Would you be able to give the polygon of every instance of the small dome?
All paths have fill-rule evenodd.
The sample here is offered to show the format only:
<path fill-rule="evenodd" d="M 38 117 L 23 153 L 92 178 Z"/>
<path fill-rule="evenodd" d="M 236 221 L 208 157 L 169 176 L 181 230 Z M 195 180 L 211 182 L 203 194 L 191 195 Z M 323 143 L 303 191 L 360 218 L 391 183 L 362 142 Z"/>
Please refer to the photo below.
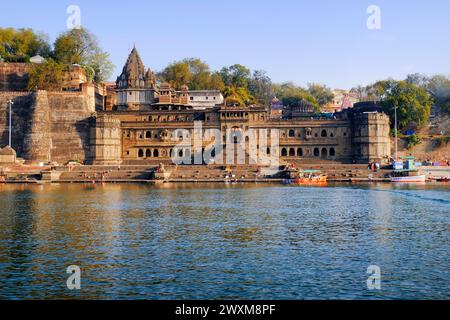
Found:
<path fill-rule="evenodd" d="M 181 86 L 181 91 L 189 91 L 189 87 L 185 84 Z"/>

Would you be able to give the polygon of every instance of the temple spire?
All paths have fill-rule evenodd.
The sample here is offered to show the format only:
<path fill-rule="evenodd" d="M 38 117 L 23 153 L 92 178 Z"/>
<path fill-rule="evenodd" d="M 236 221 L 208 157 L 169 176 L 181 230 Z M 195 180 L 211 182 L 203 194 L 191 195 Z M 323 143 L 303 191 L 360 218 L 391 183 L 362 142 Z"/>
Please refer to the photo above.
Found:
<path fill-rule="evenodd" d="M 146 69 L 144 65 L 136 48 L 135 42 L 132 49 L 124 66 L 121 74 L 116 81 L 117 87 L 121 89 L 126 88 L 150 88 L 154 87 L 155 83 L 154 74 L 149 70 L 151 69 Z"/>

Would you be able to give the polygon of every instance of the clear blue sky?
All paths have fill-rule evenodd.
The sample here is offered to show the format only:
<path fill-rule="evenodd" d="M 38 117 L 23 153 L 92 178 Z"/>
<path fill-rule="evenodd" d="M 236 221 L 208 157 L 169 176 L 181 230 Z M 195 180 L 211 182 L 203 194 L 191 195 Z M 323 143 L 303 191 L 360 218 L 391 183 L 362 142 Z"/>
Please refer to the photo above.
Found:
<path fill-rule="evenodd" d="M 145 65 L 153 70 L 160 70 L 170 62 L 188 57 L 199 57 L 208 63 L 212 69 L 219 69 L 223 66 L 239 63 L 254 69 L 265 69 L 274 82 L 292 81 L 302 86 L 310 82 L 320 82 L 332 87 L 348 89 L 358 84 L 366 84 L 389 77 L 404 78 L 406 74 L 418 72 L 429 74 L 450 74 L 450 0 L 411 1 L 401 0 L 270 0 L 238 0 L 216 1 L 212 0 L 128 1 L 108 1 L 90 0 L 56 1 L 42 0 L 38 1 L 4 1 L 0 7 L 0 27 L 28 27 L 47 33 L 53 41 L 59 33 L 66 30 L 67 7 L 73 3 L 81 7 L 81 24 L 97 35 L 104 50 L 109 52 L 116 67 L 113 79 L 118 75 L 135 41 Z M 370 30 L 365 26 L 369 16 L 366 12 L 368 5 L 378 5 L 381 9 L 381 30 Z"/>

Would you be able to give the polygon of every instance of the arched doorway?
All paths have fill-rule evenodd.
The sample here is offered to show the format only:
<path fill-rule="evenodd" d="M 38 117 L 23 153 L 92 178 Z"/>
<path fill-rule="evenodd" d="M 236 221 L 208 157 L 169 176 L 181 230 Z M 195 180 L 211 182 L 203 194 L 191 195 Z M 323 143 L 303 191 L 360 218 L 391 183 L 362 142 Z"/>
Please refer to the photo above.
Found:
<path fill-rule="evenodd" d="M 315 157 L 319 157 L 320 156 L 320 152 L 318 148 L 314 148 L 314 149 L 313 153 Z"/>
<path fill-rule="evenodd" d="M 289 152 L 289 156 L 291 157 L 295 157 L 295 149 L 293 148 L 291 148 Z"/>
<path fill-rule="evenodd" d="M 335 157 L 336 156 L 336 152 L 334 148 L 330 148 L 330 152 L 329 153 L 330 157 Z"/>

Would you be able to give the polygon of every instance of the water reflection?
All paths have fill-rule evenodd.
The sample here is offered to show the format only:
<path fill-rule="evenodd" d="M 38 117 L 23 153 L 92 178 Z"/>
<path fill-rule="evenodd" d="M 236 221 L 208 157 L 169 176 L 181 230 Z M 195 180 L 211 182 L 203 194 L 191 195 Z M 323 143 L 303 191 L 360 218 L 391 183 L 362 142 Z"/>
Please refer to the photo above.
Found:
<path fill-rule="evenodd" d="M 323 188 L 294 187 L 274 185 L 214 185 L 186 184 L 153 186 L 139 184 L 121 185 L 48 185 L 42 186 L 0 185 L 0 297 L 11 299 L 24 298 L 56 298 L 111 299 L 115 298 L 180 299 L 227 299 L 394 298 L 447 298 L 450 278 L 448 267 L 449 196 L 450 188 L 433 186 L 339 185 Z M 381 265 L 384 276 L 383 291 L 374 293 L 365 291 L 366 269 L 371 264 Z M 82 290 L 76 292 L 65 289 L 66 267 L 74 263 L 82 268 Z"/>

